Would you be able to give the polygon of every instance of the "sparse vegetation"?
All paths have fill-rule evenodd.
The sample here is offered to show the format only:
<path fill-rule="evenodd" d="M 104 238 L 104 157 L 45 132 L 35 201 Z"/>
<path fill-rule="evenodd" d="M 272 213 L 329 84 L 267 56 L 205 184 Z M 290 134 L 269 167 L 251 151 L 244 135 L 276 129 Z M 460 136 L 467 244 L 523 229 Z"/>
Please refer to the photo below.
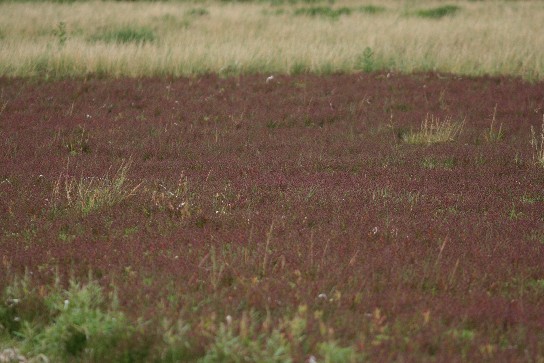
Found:
<path fill-rule="evenodd" d="M 484 135 L 485 140 L 488 142 L 492 143 L 501 141 L 504 137 L 504 133 L 502 129 L 503 124 L 501 122 L 497 131 L 496 124 L 496 117 L 497 105 L 495 105 L 490 126 L 489 128 Z"/>
<path fill-rule="evenodd" d="M 542 9 L 537 2 L 470 2 L 434 8 L 431 2 L 417 2 L 417 6 L 388 0 L 377 5 L 361 5 L 343 1 L 332 3 L 324 1 L 285 1 L 281 4 L 258 1 L 252 2 L 211 2 L 202 7 L 190 2 L 95 2 L 78 1 L 69 4 L 50 2 L 1 2 L 0 7 L 0 27 L 3 38 L 0 56 L 0 76 L 62 78 L 94 75 L 142 77 L 157 76 L 192 76 L 213 73 L 229 76 L 249 73 L 278 74 L 322 73 L 327 74 L 356 72 L 367 69 L 358 60 L 369 47 L 373 53 L 373 70 L 385 70 L 404 73 L 417 72 L 439 72 L 473 76 L 502 74 L 523 77 L 534 81 L 544 77 L 544 69 L 541 61 L 544 51 L 544 38 L 540 29 Z M 426 19 L 443 19 L 439 25 Z M 63 44 L 52 50 L 51 44 Z"/>

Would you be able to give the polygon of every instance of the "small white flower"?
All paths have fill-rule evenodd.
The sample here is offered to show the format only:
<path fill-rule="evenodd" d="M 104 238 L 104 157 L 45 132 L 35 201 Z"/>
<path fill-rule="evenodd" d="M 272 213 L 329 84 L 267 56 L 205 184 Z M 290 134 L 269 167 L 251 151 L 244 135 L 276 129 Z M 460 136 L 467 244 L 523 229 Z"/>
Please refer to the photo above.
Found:
<path fill-rule="evenodd" d="M 269 76 L 266 80 L 266 83 L 268 83 L 274 80 L 274 76 L 273 75 Z"/>
<path fill-rule="evenodd" d="M 69 304 L 70 303 L 68 299 L 64 300 L 64 309 L 66 310 L 68 308 Z"/>
<path fill-rule="evenodd" d="M 17 317 L 14 317 L 13 321 L 18 322 L 21 320 L 20 317 L 16 316 Z"/>
<path fill-rule="evenodd" d="M 233 319 L 232 319 L 231 315 L 227 315 L 226 318 L 227 325 L 230 325 L 231 324 Z"/>
<path fill-rule="evenodd" d="M 179 259 L 179 256 L 177 255 L 173 258 L 178 259 Z"/>
<path fill-rule="evenodd" d="M 86 114 L 86 118 L 90 119 L 92 116 L 88 114 Z"/>
<path fill-rule="evenodd" d="M 317 363 L 317 358 L 316 360 L 315 356 L 312 355 L 308 358 L 307 363 Z"/>
<path fill-rule="evenodd" d="M 325 299 L 325 300 L 327 299 L 327 295 L 324 293 L 320 293 L 318 296 L 319 299 Z"/>

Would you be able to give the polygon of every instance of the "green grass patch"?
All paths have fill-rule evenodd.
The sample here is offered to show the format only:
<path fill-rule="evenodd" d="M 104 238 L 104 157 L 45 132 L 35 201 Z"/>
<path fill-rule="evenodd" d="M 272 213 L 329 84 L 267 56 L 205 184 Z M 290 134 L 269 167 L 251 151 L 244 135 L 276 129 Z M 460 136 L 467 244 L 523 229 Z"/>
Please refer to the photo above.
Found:
<path fill-rule="evenodd" d="M 186 15 L 196 17 L 204 16 L 209 15 L 209 11 L 205 8 L 192 8 L 186 12 Z"/>
<path fill-rule="evenodd" d="M 423 9 L 416 11 L 415 15 L 422 18 L 435 19 L 440 19 L 447 16 L 451 16 L 456 14 L 462 9 L 458 6 L 452 5 L 443 5 L 445 6 L 435 7 L 436 8 Z"/>
<path fill-rule="evenodd" d="M 125 44 L 128 43 L 136 43 L 140 44 L 154 42 L 156 39 L 156 35 L 153 30 L 147 27 L 124 26 L 116 29 L 109 29 L 94 35 L 91 39 L 93 41 L 99 41 L 109 43 Z"/>
<path fill-rule="evenodd" d="M 303 15 L 303 16 L 320 17 L 325 17 L 333 19 L 337 19 L 342 15 L 348 15 L 352 14 L 353 10 L 347 7 L 336 8 L 336 9 L 330 7 L 322 6 L 316 6 L 312 7 L 299 8 L 294 11 L 294 15 L 298 16 Z"/>
<path fill-rule="evenodd" d="M 367 6 L 362 6 L 358 8 L 358 11 L 362 13 L 369 14 L 375 14 L 382 13 L 386 11 L 386 8 L 382 6 L 370 5 L 365 5 Z"/>

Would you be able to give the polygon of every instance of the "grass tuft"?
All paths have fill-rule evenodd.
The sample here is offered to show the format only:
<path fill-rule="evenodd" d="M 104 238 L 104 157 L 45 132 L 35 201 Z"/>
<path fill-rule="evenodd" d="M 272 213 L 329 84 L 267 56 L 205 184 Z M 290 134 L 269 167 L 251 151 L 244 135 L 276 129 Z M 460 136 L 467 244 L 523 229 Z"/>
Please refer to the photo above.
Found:
<path fill-rule="evenodd" d="M 485 140 L 490 143 L 498 142 L 502 140 L 504 138 L 504 134 L 502 128 L 502 122 L 500 125 L 498 129 L 498 131 L 495 126 L 496 118 L 496 112 L 497 106 L 495 106 L 494 111 L 491 122 L 490 127 L 486 132 L 484 135 Z"/>
<path fill-rule="evenodd" d="M 530 143 L 532 147 L 533 153 L 533 162 L 537 165 L 544 167 L 544 114 L 543 116 L 543 120 L 540 133 L 536 133 L 532 125 L 531 128 L 531 138 Z"/>
<path fill-rule="evenodd" d="M 443 120 L 441 120 L 437 117 L 427 115 L 421 125 L 419 130 L 411 130 L 401 136 L 404 141 L 410 144 L 432 144 L 453 141 L 460 132 L 464 124 L 464 120 L 459 122 L 453 122 L 451 117 L 447 117 Z"/>
<path fill-rule="evenodd" d="M 63 206 L 76 210 L 84 215 L 106 206 L 112 206 L 134 195 L 140 184 L 133 186 L 127 186 L 127 172 L 130 166 L 130 161 L 121 165 L 112 177 L 108 175 L 101 178 L 92 177 L 78 179 L 66 173 L 61 174 L 54 186 L 51 201 L 54 211 Z"/>

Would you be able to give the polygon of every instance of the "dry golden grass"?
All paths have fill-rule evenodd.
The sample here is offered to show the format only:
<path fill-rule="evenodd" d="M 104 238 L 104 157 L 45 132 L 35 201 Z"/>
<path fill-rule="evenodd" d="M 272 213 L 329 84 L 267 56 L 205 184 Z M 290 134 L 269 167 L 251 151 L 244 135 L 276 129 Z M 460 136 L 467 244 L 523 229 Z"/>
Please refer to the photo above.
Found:
<path fill-rule="evenodd" d="M 540 31 L 544 20 L 544 6 L 542 2 L 455 2 L 460 9 L 455 14 L 438 19 L 423 18 L 415 15 L 418 10 L 443 5 L 439 2 L 423 1 L 412 3 L 393 1 L 378 2 L 386 10 L 375 14 L 359 11 L 360 3 L 348 0 L 338 2 L 331 8 L 350 7 L 353 13 L 336 17 L 294 15 L 295 9 L 309 5 L 286 5 L 276 6 L 265 3 L 213 3 L 85 2 L 68 4 L 50 3 L 0 3 L 0 76 L 79 76 L 89 74 L 104 74 L 112 76 L 192 75 L 212 72 L 224 74 L 250 73 L 345 72 L 386 69 L 404 72 L 423 71 L 451 72 L 465 75 L 504 74 L 536 79 L 544 78 L 544 32 Z M 151 36 L 154 40 L 138 42 L 128 40 L 124 43 L 108 40 L 109 34 L 128 28 Z M 364 56 L 367 47 L 373 51 Z M 318 5 L 328 7 L 328 2 Z"/>
<path fill-rule="evenodd" d="M 405 142 L 412 144 L 430 144 L 448 142 L 454 140 L 456 136 L 460 133 L 464 124 L 464 120 L 456 122 L 452 121 L 451 117 L 447 117 L 442 120 L 432 115 L 427 115 L 424 121 L 423 121 L 419 130 L 412 130 L 403 135 L 402 138 Z"/>

